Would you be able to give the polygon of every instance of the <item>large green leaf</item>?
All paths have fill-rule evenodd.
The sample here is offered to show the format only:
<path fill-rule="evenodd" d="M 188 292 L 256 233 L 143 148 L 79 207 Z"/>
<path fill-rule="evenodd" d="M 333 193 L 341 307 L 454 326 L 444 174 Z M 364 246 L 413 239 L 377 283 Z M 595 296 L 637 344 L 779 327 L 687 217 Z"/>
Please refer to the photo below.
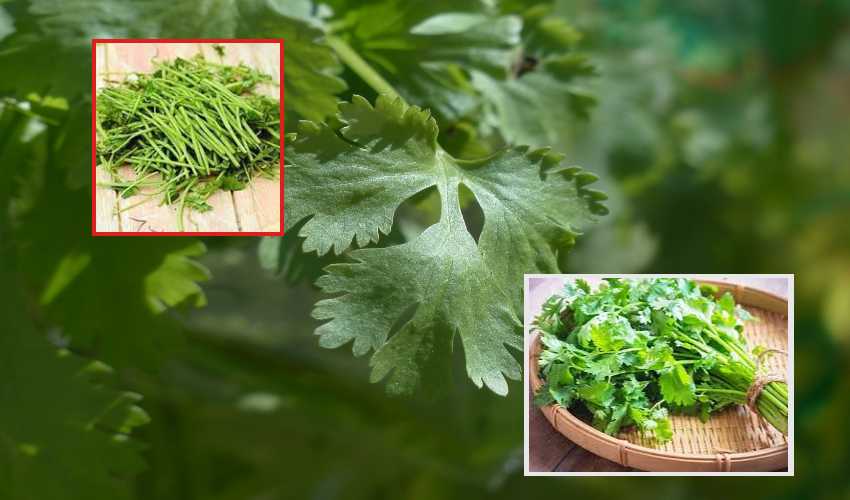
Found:
<path fill-rule="evenodd" d="M 353 341 L 354 354 L 361 355 L 373 350 L 373 380 L 388 377 L 390 392 L 411 392 L 419 383 L 423 372 L 443 374 L 457 334 L 465 353 L 467 373 L 477 386 L 484 384 L 499 395 L 507 392 L 506 378 L 519 378 L 519 366 L 506 347 L 520 348 L 519 320 L 521 281 L 524 272 L 557 272 L 557 254 L 571 245 L 578 227 L 590 221 L 594 212 L 603 213 L 602 194 L 583 187 L 596 178 L 576 167 L 563 167 L 560 156 L 544 150 L 508 149 L 477 161 L 454 160 L 436 144 L 437 124 L 428 112 L 381 96 L 374 107 L 357 95 L 352 102 L 340 105 L 340 130 L 303 121 L 297 137 L 289 137 L 286 159 L 287 178 L 286 223 L 289 228 L 308 218 L 300 231 L 306 251 L 341 253 L 353 243 L 362 247 L 390 231 L 395 210 L 408 198 L 426 189 L 437 188 L 441 201 L 440 221 L 406 244 L 352 251 L 353 263 L 332 264 L 318 283 L 325 292 L 342 295 L 319 302 L 313 315 L 328 321 L 317 330 L 323 346 L 334 347 Z M 482 209 L 485 221 L 478 243 L 468 231 L 458 203 L 461 184 L 470 190 Z"/>

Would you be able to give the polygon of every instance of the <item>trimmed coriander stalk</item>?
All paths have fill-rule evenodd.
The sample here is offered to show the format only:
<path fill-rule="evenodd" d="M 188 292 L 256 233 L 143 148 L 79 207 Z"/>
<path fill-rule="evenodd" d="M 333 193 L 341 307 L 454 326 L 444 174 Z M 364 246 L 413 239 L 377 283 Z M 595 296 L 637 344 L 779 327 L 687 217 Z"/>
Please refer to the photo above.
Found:
<path fill-rule="evenodd" d="M 184 208 L 209 211 L 208 198 L 218 190 L 237 190 L 249 185 L 256 176 L 275 177 L 278 172 L 280 153 L 279 101 L 257 93 L 257 85 L 270 82 L 272 78 L 244 65 L 231 66 L 209 62 L 199 55 L 192 58 L 156 63 L 152 74 L 139 74 L 116 85 L 103 89 L 97 96 L 98 160 L 113 176 L 112 182 L 102 184 L 119 190 L 122 197 L 131 196 L 141 188 L 151 188 L 147 196 L 161 196 L 163 204 L 178 203 L 178 227 L 182 230 Z M 136 181 L 122 179 L 117 169 L 126 163 L 134 170 Z"/>

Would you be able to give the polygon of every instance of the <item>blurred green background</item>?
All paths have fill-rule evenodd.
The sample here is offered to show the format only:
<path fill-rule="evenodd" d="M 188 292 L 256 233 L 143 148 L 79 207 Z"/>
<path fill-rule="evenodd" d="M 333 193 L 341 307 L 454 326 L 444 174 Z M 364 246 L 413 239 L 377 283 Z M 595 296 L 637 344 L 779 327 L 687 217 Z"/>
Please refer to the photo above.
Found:
<path fill-rule="evenodd" d="M 213 277 L 202 285 L 208 302 L 205 307 L 172 311 L 156 321 L 114 297 L 149 265 L 141 257 L 187 240 L 125 241 L 88 239 L 90 143 L 90 35 L 125 35 L 114 27 L 158 21 L 134 18 L 122 2 L 34 0 L 30 2 L 0 2 L 0 96 L 23 98 L 33 94 L 65 97 L 67 104 L 41 144 L 32 141 L 23 152 L 7 149 L 0 157 L 5 178 L 19 191 L 5 211 L 15 218 L 0 231 L 0 243 L 24 249 L 1 264 L 24 272 L 21 282 L 38 291 L 61 254 L 84 250 L 95 254 L 97 277 L 77 286 L 78 301 L 103 301 L 90 306 L 68 305 L 68 311 L 36 322 L 49 332 L 52 325 L 91 333 L 102 330 L 118 344 L 107 361 L 118 367 L 118 385 L 142 394 L 151 422 L 136 431 L 148 467 L 133 481 L 136 497 L 163 500 L 316 498 L 521 498 L 529 496 L 600 498 L 816 497 L 850 499 L 850 440 L 845 411 L 850 411 L 850 96 L 850 2 L 838 0 L 559 1 L 547 16 L 563 19 L 583 35 L 577 47 L 589 57 L 597 72 L 585 85 L 598 102 L 586 121 L 572 120 L 552 142 L 574 162 L 599 175 L 612 213 L 585 233 L 565 263 L 566 270 L 578 272 L 796 273 L 795 348 L 796 478 L 619 478 L 522 478 L 522 386 L 514 382 L 506 399 L 477 389 L 464 378 L 463 360 L 458 358 L 454 383 L 443 396 L 389 398 L 381 385 L 370 384 L 366 359 L 352 357 L 348 348 L 329 350 L 318 347 L 310 312 L 319 295 L 308 282 L 291 284 L 261 268 L 257 256 L 258 240 L 250 238 L 206 239 L 207 253 L 199 258 Z M 172 1 L 167 14 L 188 30 L 196 23 L 228 23 L 222 15 L 230 1 Z M 121 339 L 138 327 L 150 343 L 150 364 L 121 349 Z M 108 319 L 89 326 L 83 322 L 101 306 L 115 308 Z M 503 13 L 528 8 L 520 1 L 503 3 Z M 338 10 L 353 2 L 329 2 Z"/>

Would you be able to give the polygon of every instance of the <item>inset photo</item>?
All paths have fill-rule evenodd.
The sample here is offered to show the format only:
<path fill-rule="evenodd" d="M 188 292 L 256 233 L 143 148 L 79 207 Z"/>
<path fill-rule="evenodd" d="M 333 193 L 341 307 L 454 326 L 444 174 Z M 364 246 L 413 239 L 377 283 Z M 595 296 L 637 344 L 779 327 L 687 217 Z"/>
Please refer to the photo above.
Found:
<path fill-rule="evenodd" d="M 793 475 L 793 275 L 526 275 L 524 291 L 525 319 L 525 475 Z"/>
<path fill-rule="evenodd" d="M 282 118 L 283 42 L 279 40 L 109 40 L 93 40 L 93 128 L 92 133 L 93 235 L 282 235 L 283 222 Z"/>

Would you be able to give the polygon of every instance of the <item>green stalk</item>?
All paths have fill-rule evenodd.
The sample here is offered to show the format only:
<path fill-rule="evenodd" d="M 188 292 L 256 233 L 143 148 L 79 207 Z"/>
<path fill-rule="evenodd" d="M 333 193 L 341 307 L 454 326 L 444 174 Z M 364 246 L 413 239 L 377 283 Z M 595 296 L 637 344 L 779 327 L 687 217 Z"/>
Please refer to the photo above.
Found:
<path fill-rule="evenodd" d="M 156 72 L 152 74 L 138 74 L 134 81 L 113 82 L 99 93 L 96 123 L 98 130 L 97 156 L 107 170 L 113 173 L 112 187 L 124 194 L 135 187 L 145 185 L 161 197 L 164 204 L 179 203 L 179 228 L 183 226 L 183 213 L 187 205 L 192 207 L 199 196 L 201 203 L 213 194 L 213 189 L 197 190 L 198 184 L 215 175 L 219 182 L 224 176 L 245 177 L 250 181 L 258 175 L 265 174 L 279 154 L 279 118 L 274 99 L 254 93 L 258 84 L 271 81 L 271 77 L 244 66 L 231 66 L 208 62 L 200 56 L 178 62 L 155 61 Z M 117 174 L 117 168 L 128 163 L 137 176 L 135 181 L 124 182 Z"/>
<path fill-rule="evenodd" d="M 374 90 L 379 94 L 384 94 L 394 98 L 402 99 L 398 93 L 380 74 L 343 40 L 336 36 L 330 35 L 326 37 L 326 41 L 330 47 L 334 50 L 343 62 Z"/>

